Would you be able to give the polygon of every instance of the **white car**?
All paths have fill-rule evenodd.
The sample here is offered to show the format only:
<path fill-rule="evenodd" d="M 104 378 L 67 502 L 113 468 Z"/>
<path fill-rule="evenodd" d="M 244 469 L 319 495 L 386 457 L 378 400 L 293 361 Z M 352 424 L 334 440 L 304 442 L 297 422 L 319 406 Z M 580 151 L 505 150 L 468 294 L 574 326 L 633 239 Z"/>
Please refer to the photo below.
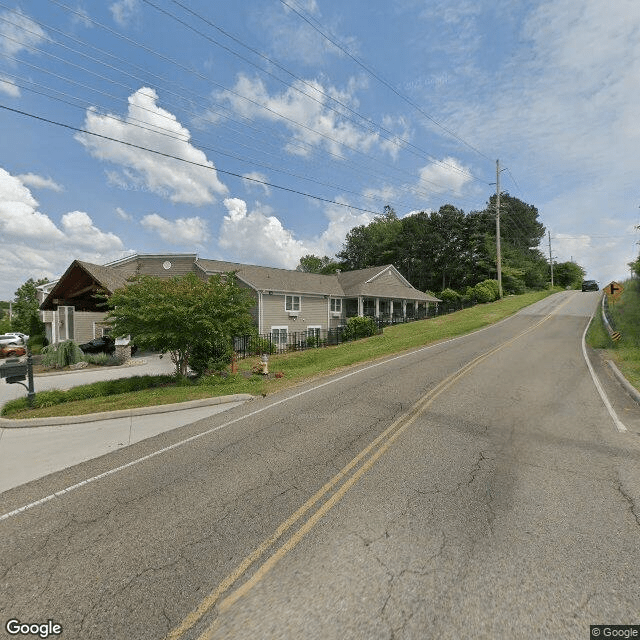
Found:
<path fill-rule="evenodd" d="M 0 345 L 9 344 L 21 345 L 25 344 L 29 337 L 30 336 L 20 333 L 9 333 L 0 335 Z"/>

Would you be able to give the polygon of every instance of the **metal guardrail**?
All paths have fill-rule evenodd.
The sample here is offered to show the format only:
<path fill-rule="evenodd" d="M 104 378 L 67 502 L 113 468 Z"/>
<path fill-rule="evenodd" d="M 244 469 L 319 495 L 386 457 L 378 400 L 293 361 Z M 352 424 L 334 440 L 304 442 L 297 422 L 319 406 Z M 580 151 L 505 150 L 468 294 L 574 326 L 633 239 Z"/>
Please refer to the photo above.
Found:
<path fill-rule="evenodd" d="M 615 330 L 611 320 L 608 305 L 608 297 L 606 292 L 603 292 L 601 303 L 601 311 L 603 322 L 608 333 L 612 341 L 616 342 L 620 340 L 621 336 L 620 332 Z"/>

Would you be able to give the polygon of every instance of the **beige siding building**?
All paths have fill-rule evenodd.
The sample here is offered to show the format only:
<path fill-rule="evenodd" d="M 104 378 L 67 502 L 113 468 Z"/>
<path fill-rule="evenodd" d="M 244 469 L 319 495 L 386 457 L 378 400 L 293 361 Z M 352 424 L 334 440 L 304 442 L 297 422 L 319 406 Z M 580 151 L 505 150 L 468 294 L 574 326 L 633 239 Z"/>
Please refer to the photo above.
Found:
<path fill-rule="evenodd" d="M 109 330 L 104 320 L 106 314 L 97 295 L 108 296 L 116 289 L 126 285 L 127 279 L 141 274 L 167 278 L 193 273 L 204 279 L 216 274 L 235 273 L 240 285 L 249 289 L 254 297 L 255 305 L 251 311 L 258 333 L 270 335 L 275 342 L 285 344 L 289 335 L 293 333 L 311 337 L 344 324 L 350 316 L 370 316 L 385 321 L 425 317 L 429 304 L 437 304 L 440 300 L 416 289 L 391 265 L 329 275 L 313 274 L 290 270 L 203 259 L 194 254 L 165 254 L 161 255 L 134 255 L 106 265 L 95 265 L 75 260 L 58 281 L 40 286 L 41 309 L 49 340 L 54 343 L 69 339 L 81 343 L 102 335 Z"/>

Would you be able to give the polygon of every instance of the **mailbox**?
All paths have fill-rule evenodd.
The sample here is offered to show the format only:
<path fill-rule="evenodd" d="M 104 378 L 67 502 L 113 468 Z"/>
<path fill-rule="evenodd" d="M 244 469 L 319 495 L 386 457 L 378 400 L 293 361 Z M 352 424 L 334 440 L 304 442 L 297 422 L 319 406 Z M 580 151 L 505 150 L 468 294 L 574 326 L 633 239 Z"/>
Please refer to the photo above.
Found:
<path fill-rule="evenodd" d="M 4 378 L 7 383 L 17 383 L 26 380 L 28 370 L 28 366 L 26 362 L 21 362 L 17 359 L 8 359 L 4 364 L 0 365 L 0 379 Z"/>

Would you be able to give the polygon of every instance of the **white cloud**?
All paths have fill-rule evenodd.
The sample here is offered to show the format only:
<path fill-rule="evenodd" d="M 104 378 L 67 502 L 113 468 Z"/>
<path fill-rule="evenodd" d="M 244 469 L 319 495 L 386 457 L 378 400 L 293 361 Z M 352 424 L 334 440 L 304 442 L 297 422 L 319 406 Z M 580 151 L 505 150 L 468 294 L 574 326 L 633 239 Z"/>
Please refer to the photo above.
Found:
<path fill-rule="evenodd" d="M 271 38 L 271 48 L 277 58 L 281 60 L 294 60 L 298 63 L 303 63 L 315 68 L 322 64 L 328 56 L 335 56 L 344 57 L 343 53 L 287 7 L 283 5 L 284 13 L 274 12 L 261 16 L 263 26 L 268 32 Z M 344 35 L 340 34 L 340 25 L 336 21 L 321 15 L 318 4 L 315 0 L 309 0 L 303 3 L 297 2 L 297 7 L 302 9 L 305 13 L 314 17 L 325 25 L 323 31 L 332 33 L 339 43 L 351 53 L 357 55 L 359 51 L 358 41 L 355 36 Z"/>
<path fill-rule="evenodd" d="M 306 85 L 299 81 L 293 83 L 294 88 L 289 88 L 283 93 L 270 96 L 264 83 L 259 79 L 252 79 L 241 73 L 232 92 L 223 92 L 216 97 L 225 101 L 241 116 L 255 119 L 260 118 L 280 123 L 292 133 L 293 141 L 285 147 L 290 153 L 300 155 L 309 155 L 309 149 L 299 144 L 300 141 L 311 145 L 323 147 L 332 153 L 343 156 L 349 152 L 348 147 L 367 153 L 376 145 L 383 150 L 390 151 L 388 142 L 380 139 L 379 135 L 361 128 L 327 107 L 330 103 L 335 106 L 327 96 L 334 98 L 354 109 L 359 105 L 354 91 L 362 85 L 360 80 L 350 80 L 347 90 L 341 90 L 331 86 L 326 87 L 316 80 L 308 81 Z M 244 96 L 251 101 L 245 100 L 238 96 Z"/>
<path fill-rule="evenodd" d="M 46 178 L 33 173 L 29 173 L 25 174 L 21 174 L 16 176 L 24 185 L 35 188 L 52 190 L 56 192 L 63 192 L 64 188 L 49 177 Z"/>
<path fill-rule="evenodd" d="M 418 189 L 438 193 L 452 192 L 455 196 L 461 196 L 464 187 L 474 179 L 469 174 L 469 169 L 454 158 L 450 157 L 446 157 L 438 163 L 433 162 L 421 168 L 419 172 L 419 181 Z"/>
<path fill-rule="evenodd" d="M 238 198 L 228 198 L 223 201 L 229 213 L 224 217 L 219 236 L 219 246 L 226 251 L 230 252 L 235 260 L 258 264 L 270 265 L 287 268 L 295 268 L 301 256 L 311 252 L 305 244 L 295 238 L 292 232 L 284 228 L 281 222 L 273 215 L 268 207 L 257 206 L 255 210 L 248 212 L 246 202 Z"/>
<path fill-rule="evenodd" d="M 268 184 L 261 184 L 268 181 L 267 176 L 259 172 L 255 171 L 254 172 L 250 172 L 243 175 L 243 178 L 245 178 L 245 184 L 248 189 L 261 189 L 267 196 L 271 194 L 271 190 Z"/>
<path fill-rule="evenodd" d="M 115 212 L 116 210 L 116 215 L 121 219 L 127 221 L 131 221 L 133 220 L 133 216 L 132 216 L 123 209 L 120 207 L 116 207 Z"/>
<path fill-rule="evenodd" d="M 20 88 L 16 85 L 14 80 L 4 75 L 0 75 L 0 92 L 4 93 L 9 96 L 17 98 L 21 96 Z"/>
<path fill-rule="evenodd" d="M 112 14 L 114 20 L 120 27 L 127 27 L 133 20 L 137 20 L 140 16 L 141 8 L 138 0 L 119 0 L 113 3 L 109 8 Z"/>
<path fill-rule="evenodd" d="M 99 247 L 102 252 L 110 253 L 123 249 L 122 241 L 114 234 L 110 232 L 104 232 L 98 229 L 93 223 L 92 219 L 87 213 L 79 211 L 75 211 L 63 214 L 61 224 L 65 234 L 67 243 L 75 247 L 92 248 Z"/>
<path fill-rule="evenodd" d="M 48 216 L 38 210 L 38 203 L 30 191 L 19 178 L 0 168 L 0 235 L 3 239 L 3 246 L 0 252 L 0 271 L 3 275 L 0 285 L 0 299 L 9 299 L 17 287 L 31 277 L 35 278 L 46 277 L 51 279 L 60 275 L 69 265 L 70 257 L 97 263 L 102 263 L 121 257 L 125 253 L 122 241 L 115 234 L 97 229 L 88 213 L 76 211 L 62 215 L 59 226 Z"/>
<path fill-rule="evenodd" d="M 94 133 L 184 159 L 186 163 L 109 140 L 79 133 L 76 137 L 94 157 L 122 166 L 122 171 L 109 171 L 110 182 L 126 189 L 145 189 L 176 202 L 201 205 L 213 202 L 215 194 L 226 195 L 229 189 L 219 180 L 213 163 L 207 159 L 205 154 L 190 143 L 190 132 L 178 122 L 175 116 L 157 105 L 158 96 L 153 89 L 143 87 L 130 96 L 128 111 L 124 121 L 108 115 L 101 115 L 94 109 L 87 110 L 84 128 Z"/>
<path fill-rule="evenodd" d="M 31 47 L 39 46 L 45 39 L 46 35 L 43 29 L 26 15 L 19 8 L 14 11 L 5 11 L 0 15 L 3 19 L 0 22 L 0 52 L 13 56 L 15 56 L 23 50 L 29 51 Z"/>
<path fill-rule="evenodd" d="M 206 221 L 199 217 L 179 218 L 174 221 L 170 221 L 157 214 L 150 214 L 143 217 L 140 224 L 147 229 L 156 233 L 164 240 L 170 244 L 187 245 L 201 245 L 209 239 L 210 235 Z"/>
<path fill-rule="evenodd" d="M 298 239 L 293 232 L 285 228 L 269 207 L 258 205 L 251 211 L 248 210 L 246 202 L 238 198 L 229 198 L 223 201 L 228 213 L 223 220 L 219 235 L 219 247 L 237 261 L 286 268 L 295 268 L 303 255 L 311 254 L 332 256 L 340 249 L 347 232 L 355 226 L 368 223 L 372 219 L 367 214 L 361 213 L 356 214 L 347 208 L 337 205 L 328 206 L 325 212 L 328 219 L 327 227 L 320 236 L 309 239 Z"/>

